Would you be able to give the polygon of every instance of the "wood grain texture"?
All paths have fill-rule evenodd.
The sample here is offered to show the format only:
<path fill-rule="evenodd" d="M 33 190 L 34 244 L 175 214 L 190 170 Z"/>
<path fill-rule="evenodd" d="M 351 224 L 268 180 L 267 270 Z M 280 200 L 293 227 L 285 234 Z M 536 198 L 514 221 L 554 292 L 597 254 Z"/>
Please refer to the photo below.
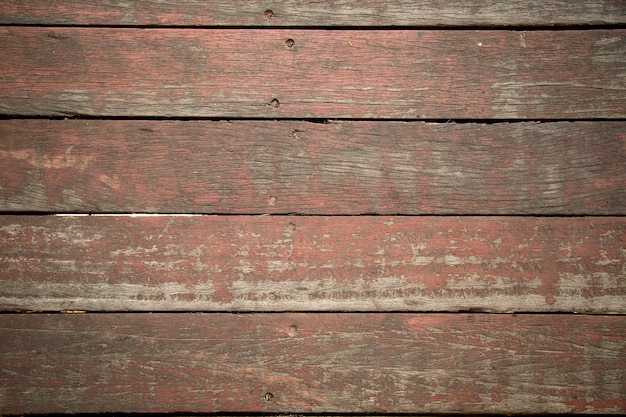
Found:
<path fill-rule="evenodd" d="M 13 1 L 0 2 L 0 24 L 74 25 L 157 25 L 180 26 L 415 26 L 436 26 L 483 25 L 488 26 L 531 25 L 581 25 L 626 24 L 626 3 L 621 0 L 571 0 L 567 1 L 549 0 L 465 0 L 461 1 L 419 0 L 382 1 L 378 0 L 351 1 L 259 0 L 250 1 L 214 0 L 210 1 L 190 0 L 183 2 L 166 2 L 155 0 L 107 1 L 89 0 L 31 0 L 19 2 Z"/>
<path fill-rule="evenodd" d="M 103 412 L 207 412 L 407 412 L 558 413 L 575 412 L 617 414 L 626 412 L 626 351 L 626 316 L 436 314 L 232 314 L 10 315 L 0 315 L 0 354 L 2 359 L 0 389 L 5 414 Z"/>
<path fill-rule="evenodd" d="M 85 212 L 222 213 L 258 214 L 272 213 L 343 214 L 626 214 L 626 122 L 611 122 L 470 124 L 406 122 L 340 122 L 325 124 L 289 121 L 249 121 L 227 122 L 191 121 L 35 120 L 2 120 L 0 126 L 0 209 L 6 211 Z"/>
<path fill-rule="evenodd" d="M 200 216 L 32 216 L 22 217 L 0 216 L 0 308 L 4 310 L 175 311 L 417 311 L 626 312 L 626 218 L 591 217 L 577 218 L 478 217 L 400 217 Z"/>
<path fill-rule="evenodd" d="M 221 30 L 0 27 L 0 113 L 11 115 L 57 115 L 199 117 L 466 119 L 504 118 L 509 119 L 539 119 L 626 118 L 626 30 L 548 31 L 471 31 L 385 30 L 381 31 L 295 30 Z"/>

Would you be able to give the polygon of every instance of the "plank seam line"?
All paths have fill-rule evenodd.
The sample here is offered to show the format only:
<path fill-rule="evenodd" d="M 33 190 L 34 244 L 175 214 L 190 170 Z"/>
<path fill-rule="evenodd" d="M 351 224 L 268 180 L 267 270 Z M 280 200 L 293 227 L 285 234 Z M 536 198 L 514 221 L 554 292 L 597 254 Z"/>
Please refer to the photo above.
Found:
<path fill-rule="evenodd" d="M 219 412 L 212 414 L 178 413 L 162 414 L 156 414 L 156 417 L 171 417 L 178 416 L 207 417 L 467 417 L 471 416 L 478 417 L 504 417 L 527 416 L 558 417 L 562 417 L 564 414 L 552 414 L 540 413 L 534 414 L 526 413 L 522 414 L 516 413 L 499 414 L 491 413 L 487 414 L 474 412 L 464 414 L 454 413 L 451 414 L 447 413 L 394 413 L 390 414 L 380 413 L 356 413 L 350 412 L 342 413 L 338 412 L 316 413 L 304 413 L 296 412 L 292 413 L 282 412 L 251 412 L 247 413 L 243 412 Z M 595 417 L 604 417 L 615 416 L 614 414 L 594 414 Z M 97 414 L 92 417 L 104 416 L 108 417 L 106 414 Z M 150 416 L 155 416 L 155 414 L 150 414 Z"/>
<path fill-rule="evenodd" d="M 105 412 L 103 413 L 84 413 L 76 414 L 82 417 L 118 417 L 122 416 L 135 417 L 141 417 L 145 416 L 156 417 L 517 417 L 515 416 L 524 417 L 536 416 L 549 417 L 563 417 L 564 414 L 553 414 L 539 413 L 535 414 L 527 413 L 509 413 L 505 414 L 483 413 L 479 413 L 475 412 L 463 414 L 454 413 L 450 414 L 446 413 L 394 413 L 390 414 L 382 413 L 358 413 L 348 412 L 342 413 L 338 412 L 316 413 L 286 412 L 221 412 L 209 413 L 187 412 L 145 413 L 137 412 L 131 413 Z M 27 414 L 26 417 L 59 417 L 68 416 L 68 414 L 53 413 L 51 414 Z M 605 417 L 616 416 L 615 414 L 593 414 L 594 417 Z M 12 416 L 8 414 L 2 414 L 5 416 Z"/>
<path fill-rule="evenodd" d="M 566 122 L 626 122 L 626 118 L 582 118 L 578 119 L 572 118 L 546 118 L 542 119 L 530 118 L 526 119 L 492 118 L 487 119 L 481 118 L 461 118 L 457 119 L 451 118 L 327 118 L 270 117 L 178 117 L 156 116 L 102 116 L 70 114 L 66 115 L 48 115 L 40 116 L 34 115 L 0 114 L 0 121 L 5 120 L 91 120 L 114 121 L 206 121 L 225 122 L 244 121 L 290 122 L 304 122 L 318 124 L 331 124 L 341 122 L 396 122 L 413 123 L 417 122 L 426 123 L 453 124 L 500 124 L 533 123 L 540 124 Z"/>
<path fill-rule="evenodd" d="M 121 25 L 117 24 L 87 24 L 23 23 L 0 23 L 0 27 L 22 27 L 55 28 L 116 29 L 185 30 L 275 30 L 303 30 L 370 31 L 393 31 L 416 30 L 441 31 L 563 31 L 574 30 L 578 31 L 597 30 L 618 30 L 626 28 L 626 22 L 600 24 L 569 24 L 563 23 L 536 25 L 531 24 L 525 25 L 508 25 L 504 24 L 482 25 L 389 25 L 377 26 L 373 25 L 351 26 L 339 25 L 335 26 L 331 25 L 221 25 L 168 25 L 148 24 L 144 25 L 136 24 Z"/>
<path fill-rule="evenodd" d="M 215 310 L 135 310 L 83 310 L 75 309 L 68 310 L 1 310 L 0 315 L 132 315 L 178 314 L 220 315 L 268 315 L 309 314 L 320 314 L 324 315 L 337 314 L 345 315 L 366 314 L 386 315 L 391 314 L 404 315 L 455 315 L 461 314 L 484 315 L 508 315 L 512 316 L 535 315 L 585 316 L 611 317 L 620 316 L 626 316 L 626 312 L 596 312 L 590 311 L 586 312 L 564 311 L 497 311 L 475 310 L 436 311 L 424 310 L 396 310 L 392 309 L 383 311 L 377 310 L 261 310 L 225 310 L 221 311 Z"/>
<path fill-rule="evenodd" d="M 260 212 L 242 213 L 202 213 L 192 212 L 186 213 L 174 212 L 170 213 L 166 212 L 159 213 L 145 212 L 136 212 L 132 213 L 124 212 L 62 212 L 0 211 L 0 216 L 14 217 L 39 216 L 76 217 L 199 217 L 203 216 L 242 217 L 417 217 L 421 218 L 428 217 L 487 217 L 510 218 L 617 218 L 626 217 L 626 213 L 610 214 L 540 214 L 527 213 L 509 214 L 499 214 L 495 213 L 485 214 L 462 213 L 430 214 L 377 213 L 343 214 L 332 213 L 328 214 L 320 213 L 299 213 L 295 212 L 279 213 L 264 213 Z"/>

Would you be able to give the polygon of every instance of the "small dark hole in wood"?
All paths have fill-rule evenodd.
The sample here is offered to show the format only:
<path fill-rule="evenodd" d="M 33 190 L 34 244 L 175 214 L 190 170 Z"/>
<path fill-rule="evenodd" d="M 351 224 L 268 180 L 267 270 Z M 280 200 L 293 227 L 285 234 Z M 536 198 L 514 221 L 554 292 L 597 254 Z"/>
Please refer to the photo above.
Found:
<path fill-rule="evenodd" d="M 270 9 L 266 10 L 265 10 L 264 14 L 265 18 L 269 20 L 270 19 L 275 15 L 273 11 Z"/>
<path fill-rule="evenodd" d="M 269 104 L 272 108 L 279 108 L 280 104 L 279 100 L 274 98 L 274 100 L 273 98 Z"/>
<path fill-rule="evenodd" d="M 290 38 L 286 40 L 286 44 L 288 48 L 292 48 L 294 46 L 295 42 L 293 39 Z"/>
<path fill-rule="evenodd" d="M 267 392 L 264 397 L 265 399 L 265 401 L 272 401 L 273 397 L 273 394 L 269 392 Z"/>

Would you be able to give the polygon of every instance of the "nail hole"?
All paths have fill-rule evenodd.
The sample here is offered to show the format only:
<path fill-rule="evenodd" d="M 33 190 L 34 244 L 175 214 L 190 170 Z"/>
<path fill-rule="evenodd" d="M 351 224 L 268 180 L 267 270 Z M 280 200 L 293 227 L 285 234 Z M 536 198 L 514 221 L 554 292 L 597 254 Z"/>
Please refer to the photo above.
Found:
<path fill-rule="evenodd" d="M 270 19 L 275 15 L 273 11 L 270 9 L 266 10 L 265 10 L 264 14 L 265 18 L 269 20 Z"/>
<path fill-rule="evenodd" d="M 274 301 L 275 301 L 277 297 L 276 297 L 275 293 L 269 293 L 268 296 L 269 300 Z"/>
<path fill-rule="evenodd" d="M 296 335 L 298 328 L 297 330 L 297 326 L 293 325 L 289 327 L 288 332 L 289 336 L 293 336 L 292 337 Z"/>
<path fill-rule="evenodd" d="M 276 204 L 277 200 L 278 199 L 274 196 L 270 196 L 268 199 L 268 203 L 270 206 L 274 206 Z"/>
<path fill-rule="evenodd" d="M 292 48 L 294 46 L 295 42 L 293 39 L 290 38 L 286 40 L 286 43 L 287 47 Z"/>
<path fill-rule="evenodd" d="M 273 394 L 269 392 L 268 392 L 264 394 L 265 401 L 272 401 L 273 397 Z"/>
<path fill-rule="evenodd" d="M 286 230 L 290 232 L 295 232 L 297 228 L 295 224 L 293 222 L 289 222 L 287 225 Z"/>
<path fill-rule="evenodd" d="M 293 139 L 299 140 L 301 137 L 301 131 L 296 129 L 292 131 L 292 135 Z"/>
<path fill-rule="evenodd" d="M 274 99 L 271 100 L 269 104 L 271 108 L 279 108 L 280 104 L 279 100 L 278 100 L 274 98 Z"/>

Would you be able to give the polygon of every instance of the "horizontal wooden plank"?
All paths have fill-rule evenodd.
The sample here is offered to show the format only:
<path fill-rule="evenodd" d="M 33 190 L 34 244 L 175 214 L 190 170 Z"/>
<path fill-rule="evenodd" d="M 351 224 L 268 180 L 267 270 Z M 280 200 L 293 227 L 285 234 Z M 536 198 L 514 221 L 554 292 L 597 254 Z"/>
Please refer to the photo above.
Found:
<path fill-rule="evenodd" d="M 1 27 L 0 37 L 0 113 L 11 115 L 70 115 L 115 116 L 311 118 L 483 119 L 488 118 L 539 119 L 626 118 L 626 30 L 547 31 L 369 30 L 221 30 Z"/>
<path fill-rule="evenodd" d="M 626 316 L 437 314 L 266 314 L 233 315 L 211 314 L 0 315 L 0 354 L 2 358 L 0 386 L 4 413 L 155 412 L 427 412 L 560 413 L 573 412 L 617 414 L 626 412 L 626 353 Z"/>
<path fill-rule="evenodd" d="M 405 122 L 341 122 L 325 124 L 290 121 L 249 121 L 227 122 L 193 121 L 44 120 L 0 120 L 0 185 L 0 211 L 93 212 L 229 213 L 252 214 L 275 213 L 340 214 L 626 214 L 626 122 L 612 122 L 470 124 Z"/>
<path fill-rule="evenodd" d="M 575 218 L 478 217 L 406 217 L 360 216 L 338 217 L 260 216 L 4 216 L 0 218 L 0 308 L 4 310 L 175 311 L 417 311 L 626 312 L 626 218 L 595 217 Z"/>
<path fill-rule="evenodd" d="M 208 1 L 190 0 L 183 2 L 166 2 L 154 0 L 107 1 L 85 0 L 30 0 L 26 2 L 0 2 L 0 24 L 91 25 L 248 26 L 394 26 L 525 25 L 558 25 L 621 24 L 626 23 L 626 4 L 621 0 L 571 0 L 567 1 L 553 0 L 467 0 L 451 2 L 443 2 L 439 0 L 410 0 L 382 1 L 378 0 L 346 1 L 261 0 L 247 1 L 217 0 Z"/>

